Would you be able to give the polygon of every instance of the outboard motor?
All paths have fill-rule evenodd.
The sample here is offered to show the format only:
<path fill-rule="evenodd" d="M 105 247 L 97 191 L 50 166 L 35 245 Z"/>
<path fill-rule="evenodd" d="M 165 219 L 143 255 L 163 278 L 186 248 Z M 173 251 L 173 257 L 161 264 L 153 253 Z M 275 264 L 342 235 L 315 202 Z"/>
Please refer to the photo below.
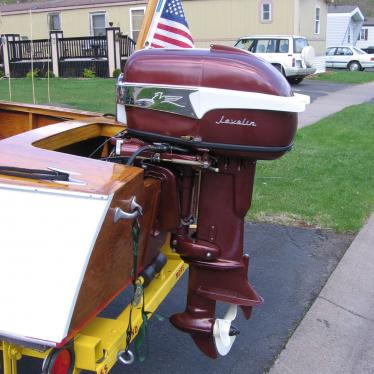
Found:
<path fill-rule="evenodd" d="M 261 304 L 262 300 L 247 280 L 249 257 L 243 254 L 244 218 L 251 204 L 256 160 L 274 160 L 291 149 L 297 128 L 297 113 L 305 110 L 309 97 L 294 94 L 286 80 L 274 67 L 247 52 L 234 48 L 214 45 L 209 50 L 195 49 L 150 49 L 136 52 L 129 59 L 117 86 L 117 118 L 127 123 L 126 139 L 117 139 L 116 155 L 129 157 L 129 162 L 144 168 L 146 177 L 161 179 L 160 207 L 157 220 L 158 230 L 171 232 L 171 245 L 189 265 L 189 278 L 186 310 L 171 317 L 172 325 L 190 334 L 200 349 L 208 356 L 216 358 L 218 353 L 224 355 L 228 353 L 238 332 L 231 324 L 239 305 L 248 320 L 253 306 Z M 229 304 L 229 310 L 225 318 L 216 318 L 216 301 Z"/>

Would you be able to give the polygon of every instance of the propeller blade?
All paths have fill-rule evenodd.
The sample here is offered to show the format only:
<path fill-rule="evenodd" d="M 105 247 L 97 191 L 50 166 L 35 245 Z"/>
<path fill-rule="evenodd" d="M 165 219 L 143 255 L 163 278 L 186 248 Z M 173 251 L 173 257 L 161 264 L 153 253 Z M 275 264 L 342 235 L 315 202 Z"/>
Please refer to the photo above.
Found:
<path fill-rule="evenodd" d="M 215 359 L 218 357 L 216 347 L 214 340 L 212 336 L 203 336 L 191 335 L 195 343 L 201 351 L 209 357 L 213 359 Z"/>

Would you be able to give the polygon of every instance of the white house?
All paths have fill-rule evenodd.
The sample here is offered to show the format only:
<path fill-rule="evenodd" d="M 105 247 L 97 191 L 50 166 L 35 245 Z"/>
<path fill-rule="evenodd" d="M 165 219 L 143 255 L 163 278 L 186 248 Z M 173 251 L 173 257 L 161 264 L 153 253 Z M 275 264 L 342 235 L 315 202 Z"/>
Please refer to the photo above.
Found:
<path fill-rule="evenodd" d="M 366 48 L 372 46 L 374 46 L 374 17 L 368 17 L 365 21 L 361 29 L 361 30 L 356 46 L 360 48 Z"/>
<path fill-rule="evenodd" d="M 364 22 L 364 16 L 358 6 L 344 5 L 330 5 L 328 8 L 327 22 L 326 43 L 326 47 L 344 45 L 355 45 L 359 37 L 362 26 Z"/>

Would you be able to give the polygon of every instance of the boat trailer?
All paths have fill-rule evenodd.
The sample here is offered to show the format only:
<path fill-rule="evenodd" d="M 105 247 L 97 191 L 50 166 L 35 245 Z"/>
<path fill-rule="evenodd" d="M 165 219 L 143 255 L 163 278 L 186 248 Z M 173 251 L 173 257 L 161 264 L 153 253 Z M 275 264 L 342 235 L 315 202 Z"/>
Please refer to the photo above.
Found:
<path fill-rule="evenodd" d="M 90 371 L 100 374 L 107 374 L 117 362 L 127 365 L 134 361 L 134 354 L 130 351 L 126 351 L 126 337 L 131 307 L 132 311 L 131 320 L 132 324 L 131 341 L 135 339 L 143 322 L 142 315 L 142 308 L 140 304 L 136 307 L 128 305 L 116 319 L 97 317 L 77 334 L 71 344 L 58 348 L 50 348 L 44 351 L 27 347 L 6 341 L 0 341 L 0 348 L 3 358 L 3 374 L 17 374 L 17 362 L 24 357 L 31 357 L 43 360 L 42 374 L 48 374 L 67 373 L 65 374 L 78 374 L 83 370 Z M 179 255 L 171 250 L 169 246 L 165 244 L 161 250 L 168 260 L 162 269 L 144 290 L 145 309 L 149 319 L 151 317 L 188 268 L 187 264 L 181 259 Z"/>

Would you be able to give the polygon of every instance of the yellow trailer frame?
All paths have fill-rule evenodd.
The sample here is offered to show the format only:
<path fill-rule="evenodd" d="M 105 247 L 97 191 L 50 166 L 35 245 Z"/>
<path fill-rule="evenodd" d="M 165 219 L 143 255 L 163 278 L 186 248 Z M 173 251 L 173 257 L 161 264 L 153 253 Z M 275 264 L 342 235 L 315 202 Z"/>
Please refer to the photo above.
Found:
<path fill-rule="evenodd" d="M 75 361 L 73 374 L 78 374 L 83 370 L 91 371 L 100 374 L 105 374 L 109 372 L 118 360 L 118 353 L 122 351 L 126 348 L 126 331 L 128 326 L 131 306 L 129 304 L 119 316 L 115 319 L 97 317 L 76 335 L 73 342 L 75 357 Z M 173 252 L 168 245 L 164 245 L 162 252 L 167 256 L 167 261 L 161 272 L 152 281 L 144 291 L 145 309 L 149 313 L 147 318 L 150 318 L 187 269 L 188 265 L 181 259 L 179 255 Z M 17 374 L 17 362 L 24 356 L 38 358 L 43 360 L 50 354 L 51 348 L 44 352 L 40 352 L 36 350 L 12 344 L 5 341 L 0 341 L 0 348 L 3 352 L 3 374 Z M 132 340 L 135 338 L 142 323 L 142 309 L 140 304 L 136 307 L 132 307 Z"/>

